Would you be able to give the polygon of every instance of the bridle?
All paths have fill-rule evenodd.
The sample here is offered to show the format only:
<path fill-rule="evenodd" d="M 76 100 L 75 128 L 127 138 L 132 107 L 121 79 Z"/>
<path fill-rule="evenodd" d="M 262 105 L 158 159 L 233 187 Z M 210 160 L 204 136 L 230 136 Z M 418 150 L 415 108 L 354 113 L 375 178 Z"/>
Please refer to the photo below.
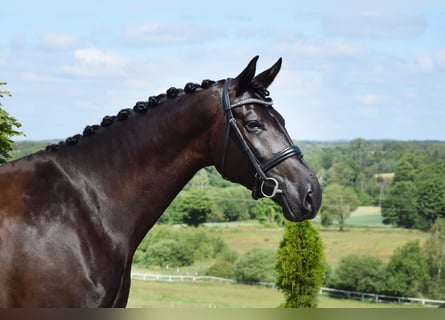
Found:
<path fill-rule="evenodd" d="M 239 141 L 243 150 L 248 157 L 256 172 L 252 192 L 252 196 L 255 200 L 261 197 L 272 198 L 279 194 L 283 193 L 283 190 L 279 188 L 279 183 L 276 179 L 266 175 L 267 171 L 271 169 L 292 156 L 296 156 L 300 159 L 304 158 L 300 148 L 294 144 L 281 124 L 271 111 L 273 103 L 270 98 L 265 100 L 254 98 L 248 98 L 231 104 L 229 94 L 229 86 L 233 79 L 228 77 L 224 84 L 222 95 L 222 103 L 227 123 L 224 146 L 221 163 L 221 172 L 224 172 L 225 162 L 229 138 L 232 129 Z M 288 140 L 290 145 L 273 156 L 263 164 L 260 162 L 247 143 L 238 127 L 232 109 L 248 104 L 256 104 L 264 106 L 268 110 L 270 114 L 277 122 Z M 264 185 L 272 183 L 271 192 L 267 193 Z"/>

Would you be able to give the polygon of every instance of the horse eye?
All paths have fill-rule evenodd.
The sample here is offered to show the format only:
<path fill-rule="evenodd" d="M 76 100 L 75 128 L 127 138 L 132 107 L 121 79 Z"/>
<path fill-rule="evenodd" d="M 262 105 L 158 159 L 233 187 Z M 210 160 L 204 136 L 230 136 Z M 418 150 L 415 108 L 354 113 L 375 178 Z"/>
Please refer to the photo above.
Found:
<path fill-rule="evenodd" d="M 249 132 L 253 132 L 258 130 L 260 129 L 264 129 L 264 126 L 260 121 L 254 120 L 250 121 L 247 121 L 245 124 L 245 126 Z"/>

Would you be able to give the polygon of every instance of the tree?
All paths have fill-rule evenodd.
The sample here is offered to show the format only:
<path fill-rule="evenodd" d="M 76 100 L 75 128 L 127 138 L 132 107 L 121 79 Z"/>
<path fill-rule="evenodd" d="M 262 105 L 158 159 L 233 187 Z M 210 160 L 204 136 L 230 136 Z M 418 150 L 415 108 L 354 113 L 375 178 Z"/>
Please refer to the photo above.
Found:
<path fill-rule="evenodd" d="M 237 281 L 242 282 L 273 282 L 275 278 L 274 266 L 275 266 L 276 253 L 274 249 L 260 248 L 253 248 L 244 254 L 240 259 L 236 265 L 235 272 L 235 276 Z"/>
<path fill-rule="evenodd" d="M 346 159 L 345 161 L 339 162 L 334 163 L 329 170 L 329 184 L 339 184 L 345 186 L 351 187 L 355 186 L 355 182 L 357 177 L 357 171 L 353 168 L 353 164 L 350 159 Z"/>
<path fill-rule="evenodd" d="M 334 283 L 332 284 L 335 288 L 352 291 L 356 291 L 374 293 L 378 293 L 381 289 L 384 283 L 384 271 L 383 262 L 377 258 L 372 256 L 365 256 L 352 255 L 342 258 L 336 270 Z"/>
<path fill-rule="evenodd" d="M 233 185 L 225 188 L 213 188 L 212 194 L 215 200 L 215 203 L 217 207 L 217 211 L 222 217 L 224 221 L 234 221 L 247 220 L 250 218 L 249 213 L 250 209 L 255 206 L 256 203 L 251 199 L 250 192 L 245 188 L 241 186 L 237 185 Z M 214 220 L 218 221 L 218 220 L 212 217 Z"/>
<path fill-rule="evenodd" d="M 343 232 L 344 228 L 345 220 L 350 216 L 351 212 L 355 210 L 358 206 L 359 202 L 357 195 L 353 189 L 349 187 L 343 187 L 342 185 L 335 183 L 327 185 L 323 192 L 323 205 L 321 211 L 321 216 L 322 222 L 325 225 L 333 221 L 337 221 L 339 225 L 339 230 Z"/>
<path fill-rule="evenodd" d="M 370 143 L 362 138 L 357 138 L 359 139 L 352 140 L 349 144 L 349 148 L 351 153 L 351 157 L 354 162 L 359 170 L 363 170 L 367 167 L 368 167 L 371 161 L 370 157 L 371 153 L 369 151 L 370 147 Z"/>
<path fill-rule="evenodd" d="M 396 172 L 394 185 L 392 185 L 389 193 L 382 203 L 382 209 L 383 223 L 390 224 L 407 228 L 414 228 L 424 230 L 429 230 L 437 218 L 441 217 L 445 217 L 445 160 L 438 160 L 430 164 L 416 164 L 417 169 L 410 171 L 405 168 L 402 175 L 406 178 L 399 178 Z M 400 161 L 399 164 L 406 164 L 410 162 L 405 161 Z"/>
<path fill-rule="evenodd" d="M 430 281 L 429 269 L 426 255 L 420 246 L 419 241 L 411 241 L 395 251 L 386 267 L 385 293 L 391 295 L 397 296 L 414 297 L 426 292 Z"/>
<path fill-rule="evenodd" d="M 263 224 L 270 226 L 281 226 L 284 222 L 284 220 L 281 207 L 277 204 L 269 199 L 263 198 L 257 201 L 253 210 L 254 215 L 255 219 L 259 220 Z"/>
<path fill-rule="evenodd" d="M 182 214 L 182 221 L 188 225 L 196 227 L 201 224 L 206 222 L 208 217 L 214 210 L 213 202 L 207 197 L 205 190 L 199 189 L 190 189 L 180 200 L 179 204 L 177 206 L 178 211 Z"/>
<path fill-rule="evenodd" d="M 142 263 L 146 266 L 158 265 L 162 267 L 175 267 L 186 266 L 190 265 L 194 263 L 194 248 L 187 243 L 181 241 L 177 241 L 170 239 L 166 239 L 153 244 L 146 253 L 144 257 Z"/>
<path fill-rule="evenodd" d="M 16 136 L 23 135 L 23 133 L 16 130 L 22 126 L 15 118 L 11 116 L 2 108 L 2 105 L 0 101 L 0 163 L 5 163 L 9 158 L 9 154 L 12 150 L 12 147 L 14 143 L 10 138 Z M 6 91 L 0 90 L 0 98 L 3 98 L 5 96 L 11 96 L 10 92 Z M 7 84 L 4 82 L 0 82 L 0 86 Z"/>
<path fill-rule="evenodd" d="M 372 181 L 372 173 L 368 171 L 372 165 L 374 161 L 374 152 L 370 152 L 371 147 L 369 142 L 361 138 L 353 140 L 349 143 L 349 147 L 350 157 L 352 160 L 351 166 L 355 172 L 355 178 L 353 186 L 358 193 L 363 203 L 370 203 L 369 196 L 365 191 L 369 187 L 367 182 Z"/>
<path fill-rule="evenodd" d="M 430 272 L 432 283 L 430 286 L 430 293 L 434 299 L 445 299 L 445 276 L 444 272 L 445 264 L 445 218 L 438 218 L 434 224 L 431 229 L 431 238 L 426 242 L 425 246 L 425 250 L 428 257 L 428 264 L 430 267 Z"/>
<path fill-rule="evenodd" d="M 235 268 L 234 264 L 228 261 L 224 260 L 218 260 L 207 270 L 206 274 L 212 276 L 231 279 L 235 276 Z"/>
<path fill-rule="evenodd" d="M 381 208 L 382 206 L 382 202 L 385 196 L 385 189 L 392 181 L 394 177 L 394 175 L 392 174 L 376 174 L 374 175 L 376 183 L 379 185 L 379 193 L 378 202 L 377 206 Z"/>
<path fill-rule="evenodd" d="M 399 160 L 396 166 L 395 171 L 395 175 L 394 182 L 403 181 L 414 181 L 416 174 L 420 167 L 425 161 L 425 155 L 420 153 L 407 153 L 402 156 Z"/>
<path fill-rule="evenodd" d="M 190 181 L 187 185 L 191 188 L 204 189 L 208 187 L 209 187 L 209 180 L 207 171 L 204 169 L 202 169 L 198 171 Z"/>
<path fill-rule="evenodd" d="M 222 238 L 216 235 L 206 228 L 179 227 L 181 228 L 166 225 L 156 225 L 144 238 L 138 247 L 133 258 L 133 263 L 145 266 L 155 265 L 166 266 L 183 266 L 192 264 L 194 261 L 214 259 L 223 260 L 233 263 L 237 258 L 237 254 L 229 248 Z"/>
<path fill-rule="evenodd" d="M 310 221 L 305 221 L 300 223 L 293 223 L 287 222 L 285 225 L 285 231 L 278 250 L 275 268 L 276 272 L 276 279 L 275 281 L 277 288 L 283 292 L 285 296 L 285 301 L 283 307 L 313 308 L 317 306 L 316 300 L 325 275 L 325 262 L 322 243 L 319 234 Z"/>
<path fill-rule="evenodd" d="M 438 217 L 445 217 L 445 160 L 440 160 L 422 168 L 421 172 L 416 176 L 416 181 L 418 193 L 417 194 L 417 204 L 419 216 L 418 217 L 416 227 L 423 230 L 429 230 Z"/>
<path fill-rule="evenodd" d="M 382 215 L 384 224 L 390 224 L 406 228 L 415 228 L 417 217 L 417 200 L 416 202 L 417 193 L 415 184 L 411 181 L 399 181 L 393 185 L 388 195 L 382 202 Z"/>

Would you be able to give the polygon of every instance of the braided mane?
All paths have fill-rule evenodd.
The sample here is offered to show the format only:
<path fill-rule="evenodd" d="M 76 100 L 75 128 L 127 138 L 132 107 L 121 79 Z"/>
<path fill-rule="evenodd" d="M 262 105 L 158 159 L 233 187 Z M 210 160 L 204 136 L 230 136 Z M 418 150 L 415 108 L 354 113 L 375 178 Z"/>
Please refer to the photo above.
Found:
<path fill-rule="evenodd" d="M 206 79 L 199 84 L 190 82 L 185 85 L 184 89 L 182 89 L 171 87 L 164 93 L 154 96 L 150 96 L 147 101 L 138 101 L 133 108 L 126 108 L 119 111 L 117 115 L 109 116 L 105 116 L 100 124 L 90 125 L 86 126 L 82 134 L 77 134 L 68 138 L 67 139 L 56 144 L 51 144 L 46 147 L 46 151 L 57 151 L 67 146 L 73 146 L 78 144 L 85 138 L 95 134 L 102 128 L 107 128 L 117 121 L 124 121 L 136 114 L 144 114 L 150 109 L 155 108 L 167 100 L 174 99 L 179 96 L 186 94 L 191 94 L 198 91 L 207 89 L 215 84 L 215 81 Z"/>

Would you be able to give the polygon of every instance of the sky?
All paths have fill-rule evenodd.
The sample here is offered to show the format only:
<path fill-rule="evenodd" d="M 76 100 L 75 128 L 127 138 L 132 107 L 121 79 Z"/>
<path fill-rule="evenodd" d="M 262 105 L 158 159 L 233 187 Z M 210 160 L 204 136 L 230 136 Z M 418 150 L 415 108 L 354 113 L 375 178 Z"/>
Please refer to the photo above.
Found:
<path fill-rule="evenodd" d="M 0 82 L 8 82 L 1 89 L 11 91 L 12 97 L 2 98 L 3 107 L 22 124 L 27 140 L 62 139 L 80 132 L 86 125 L 99 123 L 103 116 L 114 114 L 122 108 L 134 106 L 135 102 L 163 92 L 170 87 L 182 87 L 188 82 L 199 82 L 203 79 L 217 80 L 238 75 L 254 55 L 259 55 L 258 72 L 268 68 L 282 56 L 282 69 L 269 89 L 277 110 L 284 116 L 289 134 L 296 140 L 349 140 L 354 139 L 445 140 L 445 4 L 444 0 L 404 1 L 395 0 L 343 1 L 269 1 L 178 1 L 97 0 L 55 1 L 43 0 L 35 1 L 13 0 L 0 4 Z"/>

